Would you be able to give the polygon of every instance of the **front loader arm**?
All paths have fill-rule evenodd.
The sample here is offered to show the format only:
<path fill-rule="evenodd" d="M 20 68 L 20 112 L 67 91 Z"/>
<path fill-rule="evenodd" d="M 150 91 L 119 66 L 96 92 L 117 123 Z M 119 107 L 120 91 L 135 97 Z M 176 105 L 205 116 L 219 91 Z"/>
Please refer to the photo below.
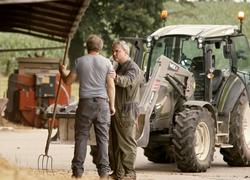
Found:
<path fill-rule="evenodd" d="M 146 147 L 148 143 L 150 130 L 150 117 L 152 113 L 158 97 L 160 86 L 167 86 L 168 77 L 172 81 L 168 83 L 175 87 L 173 88 L 178 88 L 179 93 L 186 99 L 189 99 L 192 95 L 194 91 L 194 85 L 193 87 L 194 79 L 192 73 L 182 67 L 178 64 L 174 62 L 170 59 L 162 55 L 158 58 L 154 67 L 153 72 L 149 81 L 145 84 L 143 93 L 141 95 L 141 100 L 139 105 L 140 109 L 140 115 L 138 119 L 137 128 L 137 144 L 142 147 Z"/>

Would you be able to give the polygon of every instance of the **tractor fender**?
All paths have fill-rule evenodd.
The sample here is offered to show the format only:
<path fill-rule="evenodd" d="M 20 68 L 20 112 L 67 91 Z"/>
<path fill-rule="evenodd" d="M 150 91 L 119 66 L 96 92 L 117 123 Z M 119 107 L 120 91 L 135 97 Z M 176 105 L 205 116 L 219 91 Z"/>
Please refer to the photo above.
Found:
<path fill-rule="evenodd" d="M 209 112 L 211 112 L 212 116 L 216 121 L 217 119 L 217 112 L 213 106 L 213 105 L 208 102 L 204 101 L 193 100 L 189 100 L 187 101 L 183 104 L 185 108 L 186 107 L 194 107 L 192 106 L 199 107 L 206 107 L 204 108 L 208 109 Z"/>
<path fill-rule="evenodd" d="M 228 113 L 232 111 L 234 107 L 237 100 L 245 88 L 245 86 L 241 79 L 236 75 L 235 74 L 231 74 L 226 80 L 226 81 L 221 90 L 219 97 L 217 101 L 218 102 L 217 105 L 218 112 L 228 112 Z"/>

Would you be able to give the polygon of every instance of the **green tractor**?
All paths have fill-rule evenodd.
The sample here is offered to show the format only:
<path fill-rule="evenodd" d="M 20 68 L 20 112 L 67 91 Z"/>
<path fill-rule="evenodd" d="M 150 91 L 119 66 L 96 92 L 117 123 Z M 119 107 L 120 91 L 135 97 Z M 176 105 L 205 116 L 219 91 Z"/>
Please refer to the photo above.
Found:
<path fill-rule="evenodd" d="M 250 50 L 247 38 L 243 34 L 241 29 L 236 26 L 228 25 L 175 25 L 163 27 L 151 34 L 144 43 L 147 47 L 148 51 L 143 53 L 143 40 L 139 39 L 133 41 L 136 48 L 134 55 L 136 61 L 145 72 L 146 81 L 142 88 L 141 113 L 137 125 L 137 142 L 139 146 L 144 148 L 144 154 L 150 161 L 158 163 L 167 163 L 176 162 L 179 169 L 184 172 L 205 172 L 211 165 L 215 151 L 215 147 L 219 148 L 225 162 L 231 166 L 246 166 L 250 165 L 250 110 L 249 106 L 250 90 Z"/>

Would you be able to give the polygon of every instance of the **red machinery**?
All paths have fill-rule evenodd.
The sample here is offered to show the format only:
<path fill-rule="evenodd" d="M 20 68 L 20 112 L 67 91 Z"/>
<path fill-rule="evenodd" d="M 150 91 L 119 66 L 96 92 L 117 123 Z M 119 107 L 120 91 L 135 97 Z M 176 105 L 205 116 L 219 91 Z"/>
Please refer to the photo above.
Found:
<path fill-rule="evenodd" d="M 39 57 L 33 58 L 18 58 L 18 70 L 14 73 L 10 75 L 8 82 L 7 98 L 9 99 L 5 113 L 7 119 L 11 121 L 18 122 L 26 125 L 40 128 L 46 126 L 48 122 L 48 120 L 44 114 L 45 110 L 52 104 L 54 104 L 60 76 L 58 71 L 59 59 Z M 58 105 L 68 105 L 70 100 L 71 91 L 69 86 L 62 83 L 58 100 Z M 56 121 L 54 126 L 57 127 L 58 125 L 58 121 Z"/>

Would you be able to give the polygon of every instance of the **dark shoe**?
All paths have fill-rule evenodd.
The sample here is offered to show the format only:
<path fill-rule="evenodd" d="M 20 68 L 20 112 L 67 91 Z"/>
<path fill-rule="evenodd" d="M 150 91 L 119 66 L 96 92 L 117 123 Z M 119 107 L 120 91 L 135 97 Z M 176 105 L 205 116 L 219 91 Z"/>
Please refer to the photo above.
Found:
<path fill-rule="evenodd" d="M 100 180 L 108 180 L 109 178 L 109 174 L 104 174 L 106 175 L 101 175 L 100 178 Z"/>
<path fill-rule="evenodd" d="M 83 176 L 82 175 L 78 175 L 72 174 L 71 178 L 78 179 L 79 179 Z"/>
<path fill-rule="evenodd" d="M 70 177 L 77 179 L 81 178 L 84 171 L 84 169 L 79 169 L 81 170 L 77 169 L 72 169 L 72 176 Z"/>
<path fill-rule="evenodd" d="M 109 180 L 122 180 L 123 176 L 118 176 L 114 173 L 113 173 L 109 175 Z"/>
<path fill-rule="evenodd" d="M 112 180 L 118 180 L 118 178 L 115 173 L 113 173 L 109 175 L 109 179 Z"/>
<path fill-rule="evenodd" d="M 126 175 L 122 177 L 121 180 L 136 180 L 136 175 Z"/>

